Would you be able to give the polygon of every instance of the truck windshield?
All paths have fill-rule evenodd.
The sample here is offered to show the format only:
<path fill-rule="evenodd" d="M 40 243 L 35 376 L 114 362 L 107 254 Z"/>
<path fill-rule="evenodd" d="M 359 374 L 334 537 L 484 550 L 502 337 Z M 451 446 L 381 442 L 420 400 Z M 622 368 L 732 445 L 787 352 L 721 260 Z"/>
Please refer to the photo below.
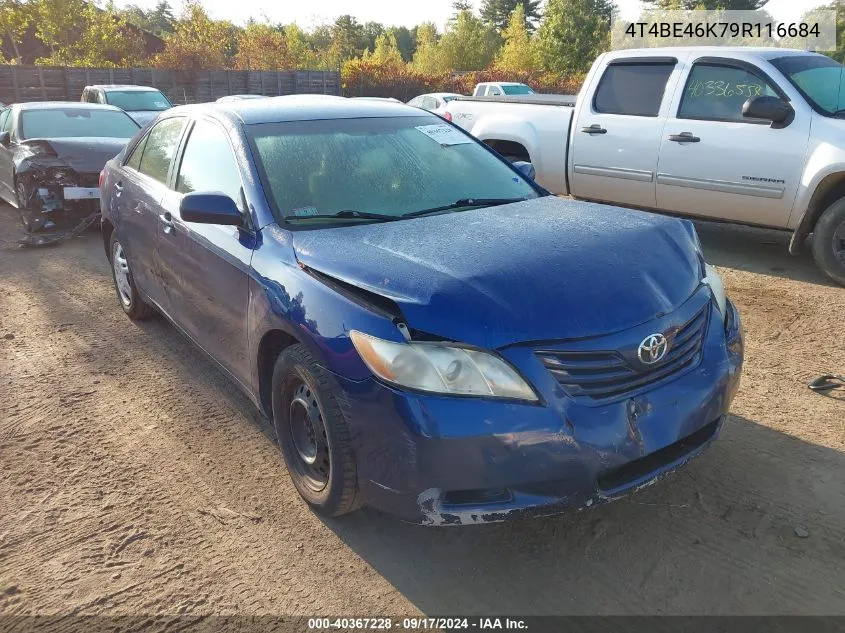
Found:
<path fill-rule="evenodd" d="M 341 213 L 343 221 L 361 221 L 365 214 L 378 214 L 394 218 L 439 207 L 452 207 L 456 201 L 477 201 L 482 207 L 485 200 L 510 200 L 536 198 L 540 195 L 534 186 L 467 134 L 433 116 L 412 116 L 298 121 L 248 125 L 247 131 L 257 159 L 261 180 L 279 218 L 297 218 L 297 226 L 327 222 L 325 217 Z M 472 206 L 464 203 L 453 208 L 457 210 Z"/>
<path fill-rule="evenodd" d="M 529 86 L 522 84 L 517 85 L 506 85 L 502 86 L 502 89 L 506 95 L 517 95 L 534 94 L 534 92 Z"/>
<path fill-rule="evenodd" d="M 771 60 L 771 62 L 807 100 L 814 109 L 825 116 L 840 116 L 845 114 L 845 83 L 843 75 L 843 66 L 832 59 L 822 55 L 808 54 L 788 56 Z"/>
<path fill-rule="evenodd" d="M 22 112 L 21 134 L 23 139 L 44 138 L 92 137 L 131 138 L 139 131 L 139 126 L 124 112 L 106 109 L 100 110 L 76 108 L 59 108 L 55 109 L 36 109 Z"/>
<path fill-rule="evenodd" d="M 114 105 L 126 111 L 162 111 L 168 109 L 172 106 L 168 99 L 160 92 L 156 90 L 135 90 L 115 91 L 111 90 L 106 93 L 106 99 L 107 103 Z"/>

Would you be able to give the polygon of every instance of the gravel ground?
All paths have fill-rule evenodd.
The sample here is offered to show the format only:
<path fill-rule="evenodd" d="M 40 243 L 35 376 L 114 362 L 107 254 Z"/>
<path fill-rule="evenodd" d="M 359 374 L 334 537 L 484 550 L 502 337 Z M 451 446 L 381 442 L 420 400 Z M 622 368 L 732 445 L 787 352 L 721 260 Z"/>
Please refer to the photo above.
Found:
<path fill-rule="evenodd" d="M 280 614 L 331 615 L 492 614 L 845 614 L 845 392 L 827 398 L 808 391 L 806 383 L 820 373 L 845 373 L 845 290 L 826 283 L 808 257 L 789 258 L 786 234 L 703 223 L 699 229 L 710 261 L 723 273 L 728 291 L 741 310 L 747 334 L 747 359 L 742 388 L 720 441 L 685 469 L 628 499 L 589 511 L 530 521 L 452 529 L 422 529 L 366 509 L 342 520 L 320 520 L 300 501 L 284 470 L 272 432 L 241 393 L 198 351 L 162 319 L 133 325 L 118 308 L 99 234 L 92 233 L 48 249 L 18 250 L 13 242 L 21 236 L 13 211 L 3 206 L 0 215 L 0 614 Z"/>

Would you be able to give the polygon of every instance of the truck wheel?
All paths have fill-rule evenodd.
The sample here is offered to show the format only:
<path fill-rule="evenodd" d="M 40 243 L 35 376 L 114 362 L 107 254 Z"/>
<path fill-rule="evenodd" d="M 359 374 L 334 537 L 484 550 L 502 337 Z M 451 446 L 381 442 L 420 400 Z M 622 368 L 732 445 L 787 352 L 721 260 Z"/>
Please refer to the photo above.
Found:
<path fill-rule="evenodd" d="M 115 233 L 112 233 L 110 244 L 110 260 L 112 264 L 113 279 L 120 306 L 128 317 L 132 320 L 144 320 L 155 316 L 156 312 L 151 306 L 144 302 L 136 288 L 125 252 Z"/>
<path fill-rule="evenodd" d="M 334 517 L 349 513 L 359 508 L 356 464 L 351 446 L 348 427 L 339 403 L 342 398 L 339 387 L 329 373 L 321 367 L 304 346 L 294 345 L 284 350 L 277 359 L 272 377 L 272 414 L 281 450 L 293 483 L 304 500 L 321 514 Z"/>
<path fill-rule="evenodd" d="M 814 259 L 819 268 L 833 280 L 845 287 L 845 197 L 835 202 L 823 212 L 815 227 L 812 244 L 812 251 Z"/>

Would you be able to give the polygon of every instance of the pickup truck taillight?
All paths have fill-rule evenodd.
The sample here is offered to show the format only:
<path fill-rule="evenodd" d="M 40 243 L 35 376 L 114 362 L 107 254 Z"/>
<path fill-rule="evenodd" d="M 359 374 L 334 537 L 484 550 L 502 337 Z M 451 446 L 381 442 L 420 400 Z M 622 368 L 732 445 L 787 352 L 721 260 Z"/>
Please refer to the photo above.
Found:
<path fill-rule="evenodd" d="M 102 186 L 105 175 L 105 169 L 102 169 L 99 175 L 98 184 L 98 188 L 102 189 Z"/>
<path fill-rule="evenodd" d="M 453 118 L 450 112 L 447 111 L 443 113 L 443 119 L 444 117 L 447 121 L 452 122 Z"/>

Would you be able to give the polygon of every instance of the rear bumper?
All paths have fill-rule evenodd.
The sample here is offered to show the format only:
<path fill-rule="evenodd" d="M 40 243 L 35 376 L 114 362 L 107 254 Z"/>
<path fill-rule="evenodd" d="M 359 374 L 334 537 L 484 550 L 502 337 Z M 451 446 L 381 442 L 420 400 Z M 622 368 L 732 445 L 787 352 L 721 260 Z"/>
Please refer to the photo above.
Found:
<path fill-rule="evenodd" d="M 717 437 L 739 384 L 743 355 L 742 327 L 735 312 L 729 321 L 733 331 L 727 333 L 715 305 L 700 364 L 692 370 L 649 391 L 608 403 L 587 403 L 562 393 L 542 366 L 524 358 L 516 363 L 543 396 L 541 405 L 422 395 L 396 390 L 373 380 L 357 382 L 337 377 L 346 395 L 345 408 L 357 461 L 360 491 L 365 503 L 413 522 L 431 525 L 475 524 L 500 521 L 528 515 L 546 515 L 608 502 L 647 485 L 698 456 Z"/>

